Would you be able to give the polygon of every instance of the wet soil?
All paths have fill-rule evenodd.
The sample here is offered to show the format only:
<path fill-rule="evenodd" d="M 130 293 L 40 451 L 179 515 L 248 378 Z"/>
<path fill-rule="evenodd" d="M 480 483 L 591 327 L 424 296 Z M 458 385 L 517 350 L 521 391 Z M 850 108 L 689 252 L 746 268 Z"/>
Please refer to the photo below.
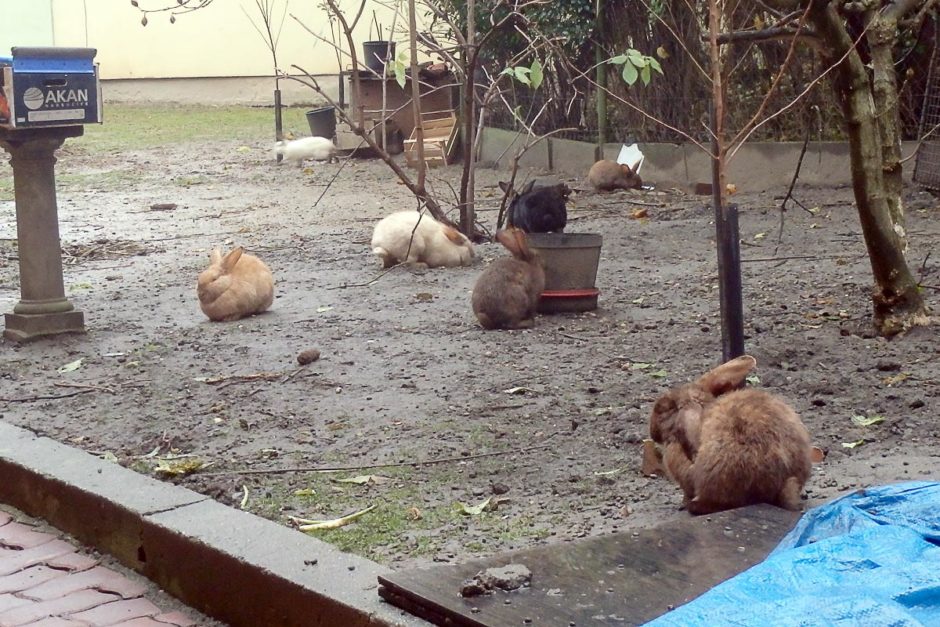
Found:
<path fill-rule="evenodd" d="M 496 244 L 482 244 L 473 267 L 420 271 L 398 268 L 383 275 L 368 245 L 374 223 L 388 212 L 416 206 L 406 189 L 377 160 L 315 165 L 309 170 L 275 165 L 265 145 L 216 141 L 116 154 L 88 154 L 65 147 L 59 154 L 59 203 L 67 294 L 86 317 L 88 334 L 0 346 L 0 412 L 2 419 L 276 520 L 337 518 L 375 504 L 376 508 L 341 529 L 318 533 L 326 540 L 397 568 L 446 561 L 650 525 L 685 515 L 676 486 L 640 473 L 647 417 L 657 394 L 719 363 L 721 351 L 713 213 L 707 199 L 672 191 L 573 194 L 568 231 L 604 235 L 597 285 L 602 293 L 597 311 L 540 317 L 530 330 L 485 332 L 470 310 L 470 291 L 483 266 L 502 252 Z M 890 341 L 871 334 L 870 269 L 849 189 L 796 189 L 805 210 L 791 203 L 781 222 L 779 193 L 739 194 L 747 348 L 758 360 L 759 385 L 790 400 L 827 456 L 805 488 L 809 507 L 859 487 L 892 481 L 939 478 L 940 343 L 935 325 Z M 233 323 L 210 323 L 199 310 L 194 283 L 211 247 L 242 245 L 268 262 L 276 278 L 276 299 L 270 313 Z M 940 285 L 939 227 L 936 200 L 912 188 L 908 193 L 911 264 L 928 285 Z M 0 200 L 0 306 L 9 312 L 18 298 L 14 203 Z M 495 226 L 499 171 L 479 169 L 480 219 L 489 230 Z M 456 165 L 435 171 L 436 188 L 443 193 L 460 178 Z M 295 357 L 307 348 L 320 350 L 320 359 L 301 368 Z M 180 470 L 189 461 L 189 475 L 160 474 L 156 467 Z M 855 424 L 852 416 L 884 419 L 869 426 Z M 320 201 L 325 184 L 343 167 Z"/>

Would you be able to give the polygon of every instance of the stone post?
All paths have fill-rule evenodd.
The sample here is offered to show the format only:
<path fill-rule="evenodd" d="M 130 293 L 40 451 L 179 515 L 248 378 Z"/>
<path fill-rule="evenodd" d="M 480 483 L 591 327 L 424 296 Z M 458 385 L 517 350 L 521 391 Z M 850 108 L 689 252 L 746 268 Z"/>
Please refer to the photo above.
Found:
<path fill-rule="evenodd" d="M 11 313 L 6 313 L 4 336 L 15 341 L 27 341 L 49 335 L 73 332 L 85 332 L 84 317 L 65 296 L 57 211 L 54 167 L 56 160 L 54 153 L 63 143 L 66 138 L 81 136 L 84 130 L 82 126 L 11 130 L 0 128 L 0 146 L 10 153 L 14 179 L 21 299 Z"/>

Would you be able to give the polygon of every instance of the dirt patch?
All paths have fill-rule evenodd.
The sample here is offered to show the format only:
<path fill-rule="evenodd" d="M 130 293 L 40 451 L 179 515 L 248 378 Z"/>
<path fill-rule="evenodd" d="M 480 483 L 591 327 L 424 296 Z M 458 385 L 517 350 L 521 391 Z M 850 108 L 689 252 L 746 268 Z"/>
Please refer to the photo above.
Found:
<path fill-rule="evenodd" d="M 348 527 L 315 533 L 332 543 L 397 567 L 454 560 L 658 523 L 683 514 L 677 487 L 640 473 L 650 405 L 664 388 L 696 376 L 721 359 L 713 220 L 705 199 L 674 193 L 573 194 L 568 231 L 603 233 L 599 310 L 540 318 L 531 331 L 483 332 L 469 309 L 472 284 L 486 263 L 503 252 L 494 244 L 481 245 L 474 266 L 420 272 L 399 268 L 370 283 L 381 270 L 368 245 L 374 222 L 391 211 L 415 206 L 405 189 L 376 161 L 350 161 L 319 204 L 313 204 L 340 165 L 319 165 L 309 171 L 275 166 L 266 143 L 207 142 L 111 155 L 62 154 L 59 203 L 69 297 L 86 315 L 88 334 L 21 346 L 4 342 L 0 364 L 2 418 L 148 473 L 181 459 L 205 464 L 192 474 L 166 478 L 287 525 L 290 516 L 327 521 L 376 505 Z M 770 194 L 740 195 L 748 351 L 757 358 L 760 385 L 789 398 L 828 457 L 806 486 L 810 506 L 858 487 L 896 480 L 936 479 L 940 361 L 936 326 L 890 342 L 870 335 L 870 271 L 849 189 L 802 189 L 796 193 L 810 211 L 790 209 L 780 232 L 779 199 Z M 263 258 L 274 271 L 277 297 L 270 313 L 234 323 L 209 323 L 199 310 L 194 283 L 211 247 L 239 244 Z M 908 202 L 912 265 L 923 270 L 925 283 L 940 284 L 936 254 L 921 263 L 940 241 L 935 200 L 911 190 Z M 13 202 L 0 202 L 0 306 L 10 312 L 18 297 Z M 498 172 L 480 169 L 481 217 L 488 229 L 495 223 Z M 440 191 L 459 178 L 456 166 L 434 172 Z M 109 169 L 131 174 L 96 185 L 86 183 Z M 298 368 L 298 353 L 319 350 L 320 359 Z M 852 416 L 883 416 L 880 423 L 860 427 Z M 65 373 L 57 369 L 81 359 L 80 366 Z M 172 202 L 174 210 L 150 210 Z"/>

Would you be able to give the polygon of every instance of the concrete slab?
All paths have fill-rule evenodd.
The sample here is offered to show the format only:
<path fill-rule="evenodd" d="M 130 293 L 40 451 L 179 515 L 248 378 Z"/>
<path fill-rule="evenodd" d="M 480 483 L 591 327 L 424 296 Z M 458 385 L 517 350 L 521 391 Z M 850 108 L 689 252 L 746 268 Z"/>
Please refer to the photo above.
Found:
<path fill-rule="evenodd" d="M 47 521 L 142 573 L 192 607 L 233 626 L 281 625 L 290 626 L 374 626 L 385 625 L 420 626 L 425 623 L 381 601 L 376 593 L 377 577 L 392 571 L 369 560 L 341 552 L 326 543 L 257 516 L 228 507 L 189 490 L 161 482 L 0 421 L 0 501 Z"/>

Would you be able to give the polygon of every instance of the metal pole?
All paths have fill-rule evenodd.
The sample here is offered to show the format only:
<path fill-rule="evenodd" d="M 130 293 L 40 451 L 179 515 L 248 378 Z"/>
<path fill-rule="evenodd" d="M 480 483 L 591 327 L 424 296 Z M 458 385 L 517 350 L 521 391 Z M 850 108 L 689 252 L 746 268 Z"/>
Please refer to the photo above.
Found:
<path fill-rule="evenodd" d="M 274 92 L 275 114 L 275 120 L 276 140 L 280 142 L 283 138 L 282 113 L 281 100 L 281 92 L 279 88 L 276 88 Z M 276 159 L 279 164 L 282 160 L 283 156 L 278 152 Z"/>
<path fill-rule="evenodd" d="M 712 190 L 715 215 L 717 257 L 719 276 L 719 298 L 720 304 L 723 362 L 744 354 L 743 302 L 740 257 L 740 240 L 738 222 L 738 211 L 736 205 L 723 206 L 720 170 L 722 166 L 718 141 L 713 133 L 711 145 L 713 154 L 712 163 Z M 715 112 L 712 106 L 711 115 L 713 128 L 715 128 Z"/>

